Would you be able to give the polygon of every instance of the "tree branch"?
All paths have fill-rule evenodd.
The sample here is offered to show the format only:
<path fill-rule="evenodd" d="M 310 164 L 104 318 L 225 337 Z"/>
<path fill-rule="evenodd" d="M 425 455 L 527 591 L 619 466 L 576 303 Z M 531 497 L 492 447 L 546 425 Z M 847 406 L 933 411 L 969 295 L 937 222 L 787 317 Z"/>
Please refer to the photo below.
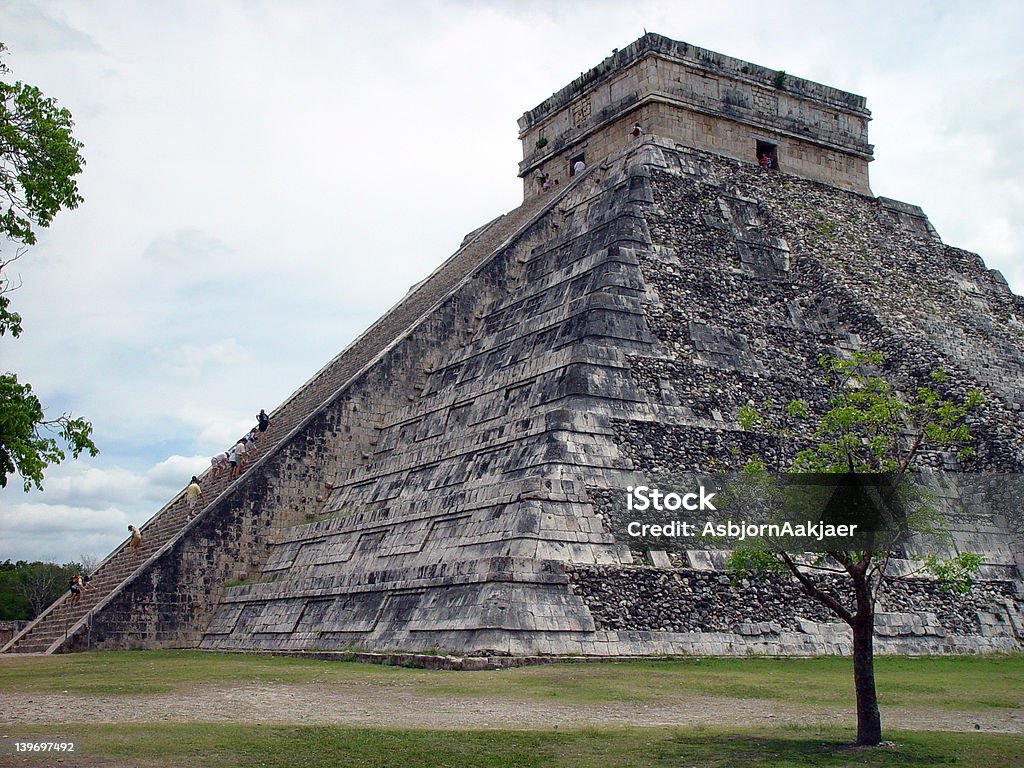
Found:
<path fill-rule="evenodd" d="M 819 588 L 806 575 L 801 572 L 787 552 L 779 552 L 784 563 L 801 584 L 806 593 L 825 605 L 840 618 L 853 627 L 854 616 L 840 602 Z"/>

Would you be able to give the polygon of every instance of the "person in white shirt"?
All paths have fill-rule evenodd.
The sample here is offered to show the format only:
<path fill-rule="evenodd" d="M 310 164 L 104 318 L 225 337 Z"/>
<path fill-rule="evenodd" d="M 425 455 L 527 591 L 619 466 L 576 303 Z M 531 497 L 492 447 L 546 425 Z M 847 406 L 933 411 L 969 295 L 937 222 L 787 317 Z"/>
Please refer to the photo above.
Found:
<path fill-rule="evenodd" d="M 211 458 L 212 472 L 211 479 L 216 479 L 222 471 L 228 467 L 228 452 L 220 452 Z"/>
<path fill-rule="evenodd" d="M 141 547 L 143 542 L 143 537 L 138 528 L 133 525 L 129 524 L 128 529 L 130 535 L 129 546 L 132 555 L 137 558 L 139 556 Z"/>
<path fill-rule="evenodd" d="M 229 479 L 234 479 L 240 476 L 241 472 L 241 465 L 244 459 L 245 449 L 244 440 L 239 440 L 229 449 L 228 456 L 229 465 L 230 465 Z"/>

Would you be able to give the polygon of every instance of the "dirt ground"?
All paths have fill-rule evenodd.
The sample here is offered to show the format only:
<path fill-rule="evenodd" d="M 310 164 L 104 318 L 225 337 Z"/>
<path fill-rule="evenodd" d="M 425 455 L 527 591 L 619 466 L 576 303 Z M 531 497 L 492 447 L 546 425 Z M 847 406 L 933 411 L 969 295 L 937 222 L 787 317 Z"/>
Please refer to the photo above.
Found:
<path fill-rule="evenodd" d="M 655 702 L 627 702 L 586 705 L 502 698 L 442 698 L 414 693 L 400 686 L 352 685 L 342 688 L 317 684 L 275 684 L 219 685 L 203 684 L 181 693 L 133 696 L 88 696 L 60 693 L 6 693 L 0 701 L 0 725 L 32 724 L 204 722 L 282 724 L 314 724 L 435 729 L 545 729 L 596 726 L 640 726 L 649 727 L 709 725 L 731 727 L 795 724 L 848 725 L 854 714 L 847 709 L 806 706 L 787 702 L 715 697 L 668 698 Z M 1024 733 L 1024 714 L 1007 708 L 967 712 L 886 708 L 882 711 L 886 729 Z"/>

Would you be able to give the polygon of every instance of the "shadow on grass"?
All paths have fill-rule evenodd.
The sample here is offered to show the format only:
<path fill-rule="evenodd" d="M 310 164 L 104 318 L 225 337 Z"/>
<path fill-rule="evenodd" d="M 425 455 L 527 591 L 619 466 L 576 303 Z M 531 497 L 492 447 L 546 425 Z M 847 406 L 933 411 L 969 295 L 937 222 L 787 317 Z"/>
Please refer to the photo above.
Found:
<path fill-rule="evenodd" d="M 843 768 L 847 766 L 884 766 L 888 768 L 921 768 L 946 765 L 1009 768 L 1020 765 L 1024 757 L 1024 736 L 1003 734 L 893 732 L 885 735 L 890 740 L 877 747 L 857 747 L 852 731 L 844 738 L 833 733 L 808 738 L 806 730 L 799 734 L 766 736 L 735 733 L 725 734 L 687 735 L 674 739 L 676 765 L 693 766 L 697 768 L 732 768 L 737 765 L 746 768 Z"/>

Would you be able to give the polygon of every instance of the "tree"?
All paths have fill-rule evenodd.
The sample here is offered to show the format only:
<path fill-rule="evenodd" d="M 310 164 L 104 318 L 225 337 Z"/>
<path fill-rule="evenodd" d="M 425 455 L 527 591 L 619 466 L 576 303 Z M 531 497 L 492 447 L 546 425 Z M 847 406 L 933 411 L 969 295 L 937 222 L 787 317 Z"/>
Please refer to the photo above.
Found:
<path fill-rule="evenodd" d="M 23 621 L 28 620 L 32 617 L 30 602 L 25 598 L 22 586 L 21 569 L 26 564 L 22 561 L 14 562 L 8 559 L 0 564 L 0 620 L 6 621 L 11 620 Z"/>
<path fill-rule="evenodd" d="M 36 617 L 59 597 L 66 588 L 68 578 L 65 572 L 65 568 L 53 563 L 46 563 L 36 562 L 23 570 L 21 587 L 22 593 L 29 602 L 32 618 Z"/>
<path fill-rule="evenodd" d="M 829 406 L 811 433 L 811 446 L 799 451 L 787 472 L 794 474 L 819 473 L 883 479 L 872 486 L 887 524 L 845 547 L 830 540 L 826 551 L 812 557 L 800 557 L 777 540 L 763 539 L 757 545 L 733 550 L 728 567 L 735 574 L 775 572 L 795 579 L 804 591 L 852 628 L 853 666 L 857 708 L 857 743 L 865 746 L 881 743 L 881 719 L 877 700 L 873 664 L 875 607 L 884 585 L 898 578 L 889 571 L 890 560 L 911 533 L 935 535 L 941 532 L 941 521 L 931 503 L 909 482 L 925 449 L 956 450 L 960 459 L 973 455 L 966 418 L 983 402 L 979 391 L 969 391 L 959 400 L 945 398 L 932 386 L 919 386 L 907 400 L 876 373 L 884 361 L 879 353 L 856 352 L 848 359 L 824 355 L 819 360 L 831 389 Z M 739 421 L 743 429 L 763 429 L 783 441 L 794 440 L 792 424 L 812 418 L 806 402 L 792 401 L 782 417 L 762 415 L 751 403 L 740 410 Z M 937 577 L 949 590 L 968 591 L 981 558 L 965 552 L 947 561 L 932 555 L 922 559 L 919 568 Z M 744 472 L 749 477 L 762 478 L 767 475 L 765 464 L 753 458 Z M 948 386 L 949 377 L 940 371 L 932 374 L 933 385 Z"/>
<path fill-rule="evenodd" d="M 103 558 L 92 554 L 80 554 L 78 560 L 77 565 L 80 566 L 81 572 L 84 575 L 90 575 L 95 572 L 100 563 L 102 562 Z"/>
<path fill-rule="evenodd" d="M 69 111 L 35 87 L 18 81 L 10 82 L 8 66 L 0 59 L 0 231 L 6 241 L 6 250 L 0 250 L 0 336 L 18 337 L 22 331 L 22 317 L 11 309 L 10 293 L 20 287 L 9 277 L 9 268 L 36 240 L 35 228 L 48 226 L 59 210 L 76 208 L 82 200 L 75 179 L 85 164 L 80 152 L 83 145 L 72 136 L 73 121 Z M 41 489 L 44 469 L 65 459 L 67 449 L 75 459 L 84 451 L 94 456 L 99 452 L 91 438 L 92 424 L 67 413 L 47 420 L 43 407 L 28 383 L 20 383 L 13 372 L 0 374 L 0 486 L 6 486 L 8 475 L 16 471 L 22 477 L 25 491 L 34 486 Z M 0 43 L 0 57 L 7 51 L 6 46 Z"/>
<path fill-rule="evenodd" d="M 7 561 L 0 563 L 0 620 L 32 620 L 63 594 L 67 590 L 72 576 L 86 572 L 82 564 L 73 562 L 60 565 L 55 563 L 36 561 Z"/>

